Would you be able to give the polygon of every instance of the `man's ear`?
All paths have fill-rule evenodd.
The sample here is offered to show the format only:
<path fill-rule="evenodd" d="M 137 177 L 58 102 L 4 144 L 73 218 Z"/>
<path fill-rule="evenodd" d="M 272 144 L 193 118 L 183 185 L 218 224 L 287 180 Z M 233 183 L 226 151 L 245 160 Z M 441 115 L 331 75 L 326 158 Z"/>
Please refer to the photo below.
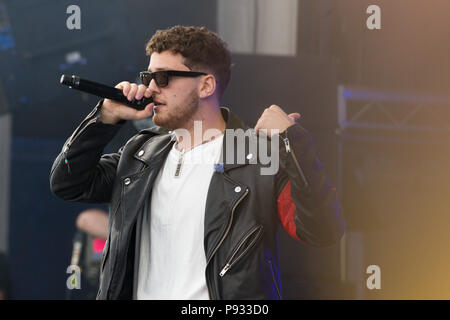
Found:
<path fill-rule="evenodd" d="M 216 87 L 216 80 L 214 76 L 215 75 L 209 74 L 208 75 L 202 76 L 200 87 L 199 97 L 202 98 L 207 98 L 211 96 L 215 93 Z"/>

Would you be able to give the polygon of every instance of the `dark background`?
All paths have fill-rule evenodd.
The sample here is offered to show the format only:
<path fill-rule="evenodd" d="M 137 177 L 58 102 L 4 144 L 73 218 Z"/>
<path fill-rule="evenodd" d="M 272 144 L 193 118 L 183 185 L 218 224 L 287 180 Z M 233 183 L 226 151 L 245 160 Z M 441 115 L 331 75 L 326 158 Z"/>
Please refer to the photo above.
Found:
<path fill-rule="evenodd" d="M 422 136 L 412 141 L 398 140 L 395 132 L 386 136 L 376 130 L 344 132 L 337 131 L 338 85 L 366 88 L 375 91 L 445 97 L 449 96 L 450 73 L 448 1 L 405 0 L 391 1 L 339 0 L 299 0 L 297 52 L 293 57 L 233 54 L 234 69 L 231 83 L 222 102 L 250 125 L 254 125 L 264 109 L 272 104 L 279 104 L 287 113 L 298 112 L 302 114 L 301 124 L 311 132 L 318 152 L 333 185 L 337 186 L 348 225 L 348 239 L 343 244 L 321 249 L 306 247 L 288 238 L 284 231 L 280 231 L 280 242 L 283 284 L 286 298 L 296 299 L 359 298 L 432 298 L 449 297 L 445 272 L 448 238 L 446 234 L 449 182 L 449 145 L 445 135 Z M 216 0 L 177 1 L 99 0 L 95 1 L 3 0 L 0 4 L 0 15 L 7 16 L 9 30 L 3 25 L 0 55 L 0 81 L 6 102 L 0 105 L 0 112 L 9 111 L 13 116 L 11 171 L 9 245 L 8 251 L 14 299 L 65 299 L 66 267 L 70 262 L 76 215 L 87 206 L 63 202 L 50 193 L 48 178 L 51 165 L 67 137 L 96 104 L 97 98 L 66 89 L 59 84 L 60 74 L 68 73 L 112 85 L 124 80 L 134 81 L 139 71 L 147 69 L 148 61 L 144 49 L 145 43 L 156 30 L 176 25 L 202 25 L 217 31 Z M 355 265 L 360 275 L 370 263 L 380 265 L 383 273 L 383 290 L 369 292 L 350 266 Z M 382 12 L 382 30 L 368 30 L 366 8 L 371 4 L 380 5 Z M 82 30 L 66 29 L 66 8 L 72 4 L 80 5 Z M 137 131 L 128 123 L 107 151 L 116 149 Z M 65 65 L 65 54 L 79 50 L 85 62 L 74 65 Z M 448 123 L 450 112 L 444 111 L 433 120 Z M 423 117 L 427 117 L 435 111 L 431 108 L 424 111 Z"/>

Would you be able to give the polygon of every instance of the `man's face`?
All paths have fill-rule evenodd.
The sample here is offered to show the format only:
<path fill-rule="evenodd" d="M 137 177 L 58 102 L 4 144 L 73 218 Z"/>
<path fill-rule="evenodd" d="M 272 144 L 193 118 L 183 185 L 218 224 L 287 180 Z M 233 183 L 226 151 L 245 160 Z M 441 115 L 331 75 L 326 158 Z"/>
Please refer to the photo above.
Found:
<path fill-rule="evenodd" d="M 198 87 L 199 83 L 199 78 L 176 77 L 170 77 L 168 86 L 161 88 L 157 86 L 154 80 L 150 81 L 149 87 L 152 91 L 155 104 L 152 120 L 156 125 L 164 127 L 173 130 L 180 128 L 185 128 L 193 122 L 195 113 L 197 112 L 199 103 Z M 183 57 L 179 54 L 174 54 L 168 50 L 160 53 L 153 53 L 150 58 L 150 62 L 148 71 L 153 72 L 161 70 L 168 70 L 191 71 L 187 66 L 183 64 Z"/>

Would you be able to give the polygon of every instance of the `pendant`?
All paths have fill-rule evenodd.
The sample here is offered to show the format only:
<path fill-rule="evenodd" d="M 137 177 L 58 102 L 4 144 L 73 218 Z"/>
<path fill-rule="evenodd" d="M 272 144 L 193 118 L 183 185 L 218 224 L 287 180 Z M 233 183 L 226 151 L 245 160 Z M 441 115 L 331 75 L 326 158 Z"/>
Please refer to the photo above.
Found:
<path fill-rule="evenodd" d="M 176 168 L 175 174 L 175 178 L 179 177 L 181 172 L 181 168 L 183 163 L 184 150 L 184 148 L 181 152 Z"/>

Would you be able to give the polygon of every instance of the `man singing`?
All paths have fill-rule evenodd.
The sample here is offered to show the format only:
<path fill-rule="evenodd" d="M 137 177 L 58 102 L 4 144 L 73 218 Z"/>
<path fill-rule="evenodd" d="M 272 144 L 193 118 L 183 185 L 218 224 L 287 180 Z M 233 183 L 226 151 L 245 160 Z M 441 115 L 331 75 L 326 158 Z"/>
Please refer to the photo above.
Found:
<path fill-rule="evenodd" d="M 220 100 L 231 78 L 231 55 L 225 43 L 214 33 L 203 27 L 176 26 L 166 30 L 158 30 L 147 43 L 146 50 L 151 59 L 147 70 L 140 73 L 142 84 L 121 82 L 117 86 L 129 100 L 153 97 L 153 102 L 140 111 L 108 99 L 101 101 L 68 139 L 51 170 L 50 182 L 52 191 L 64 200 L 81 202 L 110 203 L 108 239 L 104 250 L 98 299 L 282 299 L 277 239 L 277 230 L 279 223 L 295 239 L 314 246 L 325 246 L 338 242 L 344 231 L 344 224 L 336 194 L 316 156 L 310 135 L 296 121 L 301 116 L 297 113 L 287 115 L 279 106 L 273 105 L 266 109 L 245 139 L 238 141 L 233 133 L 249 129 L 228 108 L 220 107 Z M 151 117 L 156 126 L 142 131 L 133 137 L 116 153 L 102 155 L 104 149 L 126 120 L 138 120 Z M 263 174 L 261 169 L 266 165 L 257 160 L 258 154 L 247 147 L 255 137 L 278 143 L 267 143 L 270 155 L 279 160 L 279 167 L 271 174 Z M 229 153 L 238 155 L 244 153 L 244 161 L 230 161 Z"/>

